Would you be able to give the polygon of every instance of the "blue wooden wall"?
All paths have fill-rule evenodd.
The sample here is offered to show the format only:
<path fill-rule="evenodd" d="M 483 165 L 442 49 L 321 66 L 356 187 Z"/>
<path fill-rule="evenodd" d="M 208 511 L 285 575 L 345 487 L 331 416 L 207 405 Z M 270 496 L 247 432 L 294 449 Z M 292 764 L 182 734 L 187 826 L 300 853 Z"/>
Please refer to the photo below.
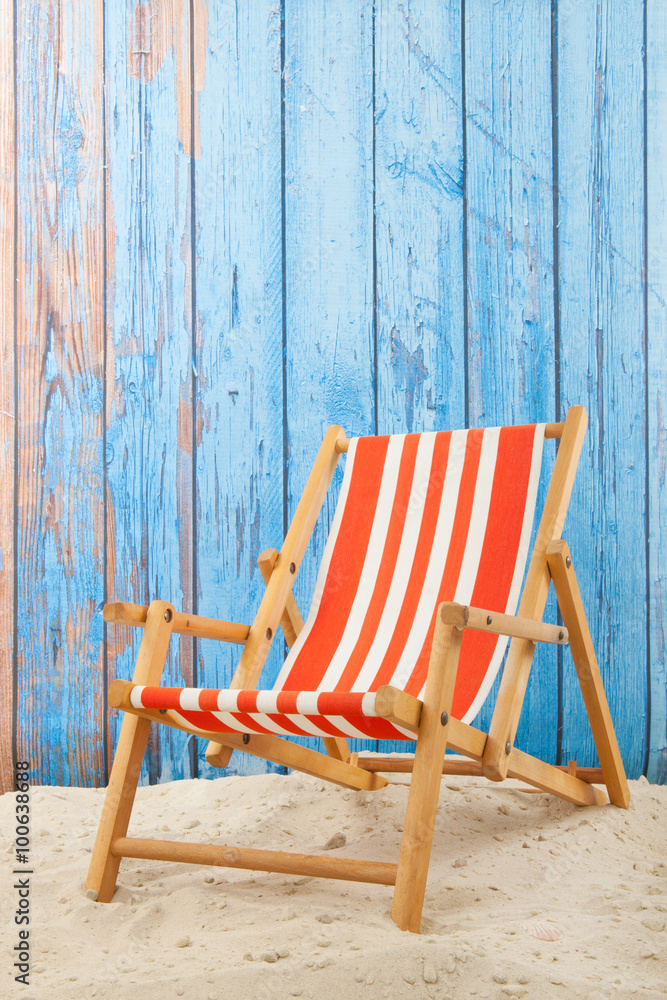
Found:
<path fill-rule="evenodd" d="M 0 0 L 0 492 L 0 761 L 5 789 L 11 786 L 12 756 L 32 760 L 36 782 L 103 785 L 119 722 L 104 710 L 109 679 L 130 676 L 138 638 L 126 629 L 106 630 L 99 609 L 110 598 L 145 603 L 158 596 L 200 613 L 250 622 L 263 590 L 255 559 L 263 547 L 279 546 L 326 425 L 338 422 L 354 435 L 559 419 L 573 402 L 588 407 L 590 427 L 567 528 L 628 774 L 667 781 L 667 534 L 666 329 L 667 267 L 667 9 L 661 0 L 296 0 L 208 1 Z M 595 753 L 569 655 L 550 651 L 536 658 L 517 744 L 552 761 L 595 764 Z M 166 674 L 169 683 L 223 686 L 232 676 L 239 647 L 174 639 Z M 144 778 L 153 781 L 211 773 L 196 742 L 165 729 L 152 735 Z M 340 480 L 338 473 L 294 589 L 305 612 Z M 247 774 L 265 765 L 237 753 L 229 770 Z M 262 682 L 274 678 L 282 651 L 275 642 Z"/>

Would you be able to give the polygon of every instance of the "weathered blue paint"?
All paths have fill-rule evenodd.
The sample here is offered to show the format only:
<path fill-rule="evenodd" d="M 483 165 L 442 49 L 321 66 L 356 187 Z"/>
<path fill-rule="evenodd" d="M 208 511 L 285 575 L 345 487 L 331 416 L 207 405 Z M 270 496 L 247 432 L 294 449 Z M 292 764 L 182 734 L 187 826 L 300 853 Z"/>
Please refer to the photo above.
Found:
<path fill-rule="evenodd" d="M 560 381 L 561 408 L 578 401 L 588 408 L 590 424 L 565 535 L 569 541 L 626 768 L 632 778 L 643 772 L 647 723 L 646 642 L 646 422 L 645 405 L 643 207 L 643 13 L 641 4 L 561 3 L 558 13 L 558 70 Z M 564 661 L 562 758 L 575 757 L 584 765 L 594 761 L 593 741 L 568 656 Z"/>
<path fill-rule="evenodd" d="M 667 8 L 658 0 L 646 0 L 646 53 L 647 69 L 646 120 L 647 186 L 646 190 L 647 248 L 647 421 L 648 503 L 649 652 L 651 692 L 647 775 L 650 781 L 667 783 L 667 435 L 667 102 L 667 69 L 665 63 L 665 40 L 667 36 Z"/>
<path fill-rule="evenodd" d="M 270 0 L 248 6 L 229 2 L 210 6 L 205 58 L 205 84 L 200 100 L 201 155 L 197 162 L 195 180 L 196 208 L 197 398 L 196 421 L 197 542 L 197 596 L 199 613 L 251 623 L 265 589 L 256 561 L 261 549 L 282 546 L 283 530 L 282 214 L 281 207 L 281 16 Z M 198 685 L 219 688 L 230 683 L 242 647 L 202 640 L 197 661 Z M 263 761 L 235 752 L 226 773 L 255 773 L 267 769 Z M 271 688 L 280 665 L 283 643 L 278 635 L 260 683 Z M 206 763 L 200 745 L 199 774 L 217 774 Z"/>
<path fill-rule="evenodd" d="M 109 234 L 109 280 L 107 354 L 107 492 L 108 598 L 145 604 L 157 598 L 170 600 L 178 610 L 192 607 L 192 417 L 190 163 L 180 141 L 175 89 L 178 69 L 173 48 L 166 45 L 169 34 L 144 4 L 128 4 L 114 11 L 106 7 L 107 127 L 107 226 Z M 167 780 L 192 774 L 187 745 L 179 733 L 153 727 L 141 780 Z M 131 678 L 142 632 L 108 627 L 109 677 Z M 193 682 L 192 640 L 173 639 L 163 677 L 168 685 Z M 114 744 L 120 720 L 117 711 L 110 714 L 110 746 Z M 187 23 L 174 25 L 174 31 L 189 32 Z"/>
<path fill-rule="evenodd" d="M 461 15 L 459 0 L 436 4 L 424 0 L 416 4 L 383 2 L 377 5 L 375 41 L 375 134 L 377 297 L 377 359 L 378 433 L 393 433 L 463 427 L 465 420 L 464 303 L 463 270 L 463 159 Z"/>
<path fill-rule="evenodd" d="M 665 392 L 666 87 L 662 58 L 667 42 L 667 16 L 658 1 L 519 0 L 461 5 L 457 0 L 242 3 L 177 0 L 170 4 L 51 1 L 17 6 L 18 222 L 17 316 L 19 431 L 17 523 L 19 749 L 33 758 L 36 780 L 96 784 L 104 781 L 102 622 L 93 609 L 106 597 L 142 601 L 158 596 L 203 613 L 250 621 L 264 589 L 254 563 L 259 549 L 280 544 L 326 426 L 334 421 L 353 434 L 555 419 L 573 402 L 587 405 L 592 422 L 566 526 L 628 772 L 667 781 L 667 682 L 665 652 Z M 561 677 L 553 652 L 536 660 L 517 743 L 548 758 L 594 763 L 595 755 L 569 655 L 564 653 Z M 201 642 L 194 663 L 190 643 L 175 639 L 165 675 L 169 683 L 226 684 L 240 651 Z M 192 742 L 164 730 L 154 734 L 144 781 L 191 775 Z M 305 615 L 341 478 L 338 472 L 295 589 Z M 139 637 L 108 629 L 109 676 L 131 676 Z M 271 684 L 282 652 L 277 641 L 261 683 Z M 264 766 L 236 754 L 231 769 L 246 774 Z M 106 746 L 108 761 L 118 727 L 113 713 Z M 12 734 L 2 729 L 0 755 L 6 760 Z M 10 603 L 3 551 L 3 607 Z M 102 364 L 106 336 L 106 413 Z M 547 474 L 556 448 L 547 442 Z M 107 267 L 103 274 L 105 211 Z M 644 94 L 644 16 L 647 90 Z"/>
<path fill-rule="evenodd" d="M 327 425 L 341 424 L 349 436 L 375 432 L 373 378 L 373 210 L 372 5 L 368 0 L 342 5 L 319 0 L 306 4 L 288 0 L 285 5 L 285 147 L 286 363 L 287 479 L 286 513 L 291 518 Z M 341 479 L 338 472 L 295 583 L 295 594 L 305 617 Z"/>
<path fill-rule="evenodd" d="M 101 2 L 21 5 L 16 7 L 18 201 L 17 242 L 18 423 L 17 628 L 18 755 L 32 762 L 35 780 L 64 784 L 98 784 L 104 780 L 102 650 L 102 623 L 95 610 L 103 591 L 102 390 L 103 381 L 102 144 Z"/>
<path fill-rule="evenodd" d="M 551 106 L 551 5 L 545 0 L 525 2 L 505 1 L 494 5 L 472 4 L 465 9 L 465 64 L 468 318 L 468 418 L 471 426 L 525 423 L 552 419 L 555 413 L 554 370 L 553 214 Z M 521 748 L 551 760 L 555 756 L 558 691 L 555 648 L 538 648 L 525 701 L 524 721 L 519 727 L 516 741 Z M 496 685 L 480 714 L 480 726 L 488 725 L 497 689 Z M 547 478 L 553 465 L 554 446 L 546 447 L 544 467 Z M 555 621 L 555 603 L 551 597 L 544 616 Z M 544 502 L 545 490 L 539 489 L 538 510 Z"/>

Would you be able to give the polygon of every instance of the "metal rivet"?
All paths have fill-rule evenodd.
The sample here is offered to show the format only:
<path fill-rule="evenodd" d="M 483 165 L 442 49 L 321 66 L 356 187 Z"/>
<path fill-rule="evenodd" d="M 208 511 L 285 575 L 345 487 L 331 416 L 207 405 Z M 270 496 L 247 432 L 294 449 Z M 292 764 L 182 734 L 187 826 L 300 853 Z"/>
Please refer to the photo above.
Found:
<path fill-rule="evenodd" d="M 570 556 L 568 555 L 566 558 L 565 563 L 566 561 L 566 567 L 569 569 L 571 567 L 572 563 Z"/>
<path fill-rule="evenodd" d="M 294 562 L 291 562 L 289 566 L 289 572 L 293 575 L 296 571 L 296 567 Z"/>
<path fill-rule="evenodd" d="M 167 710 L 163 708 L 159 710 L 160 714 L 165 715 Z"/>
<path fill-rule="evenodd" d="M 172 613 L 171 609 L 167 609 L 164 613 L 164 620 L 169 623 L 172 619 Z"/>
<path fill-rule="evenodd" d="M 246 733 L 247 734 L 243 734 L 243 744 L 247 745 L 249 743 L 250 739 L 250 735 Z"/>
<path fill-rule="evenodd" d="M 272 637 L 272 635 L 273 633 L 271 628 L 267 628 L 266 633 L 266 637 L 269 641 Z"/>
<path fill-rule="evenodd" d="M 447 725 L 449 720 L 449 716 L 447 712 L 443 712 L 441 715 L 441 724 L 443 727 Z"/>
<path fill-rule="evenodd" d="M 489 615 L 488 617 L 487 615 L 486 623 L 487 625 L 491 625 L 493 620 L 491 615 Z"/>
<path fill-rule="evenodd" d="M 564 633 L 563 631 L 559 631 L 558 637 L 561 642 L 564 638 Z"/>
<path fill-rule="evenodd" d="M 512 746 L 509 740 L 505 746 L 505 750 L 507 756 L 511 753 L 512 747 Z"/>

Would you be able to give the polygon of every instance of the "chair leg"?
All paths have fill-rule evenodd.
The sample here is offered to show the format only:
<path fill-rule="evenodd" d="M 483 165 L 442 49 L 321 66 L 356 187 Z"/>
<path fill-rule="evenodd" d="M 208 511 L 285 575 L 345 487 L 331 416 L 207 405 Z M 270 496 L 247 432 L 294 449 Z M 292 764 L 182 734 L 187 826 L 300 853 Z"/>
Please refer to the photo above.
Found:
<path fill-rule="evenodd" d="M 100 902 L 109 902 L 114 893 L 120 858 L 111 852 L 113 841 L 126 835 L 150 728 L 150 721 L 126 714 L 122 724 L 86 884 L 88 895 Z M 143 685 L 159 685 L 172 631 L 173 607 L 168 602 L 153 601 L 148 610 L 146 622 L 133 677 L 134 682 Z"/>
<path fill-rule="evenodd" d="M 568 546 L 565 541 L 560 540 L 547 547 L 547 558 L 564 624 L 568 630 L 571 650 L 610 801 L 621 808 L 627 808 L 630 800 L 630 793 L 588 624 Z"/>
<path fill-rule="evenodd" d="M 443 624 L 438 616 L 430 658 L 428 674 L 420 722 L 400 853 L 391 917 L 401 930 L 419 932 L 442 774 L 442 761 L 444 757 L 460 650 L 463 632 L 456 627 Z"/>

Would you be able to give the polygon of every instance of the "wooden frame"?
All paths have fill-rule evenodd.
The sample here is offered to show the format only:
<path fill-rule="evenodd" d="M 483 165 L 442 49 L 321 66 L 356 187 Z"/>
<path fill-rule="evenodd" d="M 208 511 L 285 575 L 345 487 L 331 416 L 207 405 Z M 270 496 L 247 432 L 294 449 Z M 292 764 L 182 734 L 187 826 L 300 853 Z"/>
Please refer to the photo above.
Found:
<path fill-rule="evenodd" d="M 413 760 L 358 759 L 342 738 L 326 738 L 325 755 L 272 735 L 204 733 L 210 740 L 206 755 L 210 763 L 224 768 L 235 748 L 353 789 L 378 790 L 388 783 L 379 771 L 412 771 L 412 775 L 398 864 L 311 856 L 219 846 L 192 845 L 128 838 L 127 829 L 150 724 L 154 721 L 202 736 L 172 712 L 134 708 L 129 699 L 133 685 L 159 685 L 171 632 L 215 638 L 244 645 L 231 688 L 254 688 L 279 624 L 290 648 L 304 624 L 290 590 L 339 458 L 349 444 L 340 426 L 328 429 L 280 553 L 269 548 L 257 560 L 267 588 L 252 627 L 179 613 L 167 602 L 155 601 L 148 607 L 117 603 L 105 607 L 104 619 L 145 629 L 132 682 L 114 681 L 109 687 L 109 703 L 125 713 L 86 885 L 91 897 L 102 902 L 111 900 L 121 857 L 149 858 L 366 881 L 395 886 L 391 917 L 402 930 L 419 931 L 442 773 L 482 774 L 497 782 L 509 776 L 578 805 L 602 805 L 608 798 L 593 782 L 605 783 L 611 803 L 626 808 L 629 802 L 628 787 L 569 551 L 561 535 L 587 422 L 584 408 L 572 407 L 564 423 L 546 425 L 545 436 L 562 438 L 517 616 L 444 602 L 439 608 L 423 702 L 389 685 L 377 690 L 377 714 L 418 733 Z M 574 760 L 566 769 L 545 763 L 517 749 L 513 744 L 536 642 L 569 642 L 602 767 L 578 772 Z M 450 716 L 463 631 L 466 627 L 512 637 L 489 735 Z M 555 626 L 540 622 L 552 579 L 565 625 Z M 447 763 L 444 749 L 451 748 L 468 760 Z"/>

